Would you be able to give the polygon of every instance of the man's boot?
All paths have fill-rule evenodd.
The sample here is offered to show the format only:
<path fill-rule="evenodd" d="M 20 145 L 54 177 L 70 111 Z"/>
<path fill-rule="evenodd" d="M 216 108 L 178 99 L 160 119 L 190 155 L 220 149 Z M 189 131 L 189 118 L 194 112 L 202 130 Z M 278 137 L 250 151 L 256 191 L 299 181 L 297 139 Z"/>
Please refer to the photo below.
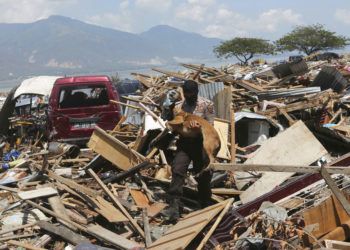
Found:
<path fill-rule="evenodd" d="M 166 217 L 166 221 L 172 222 L 176 222 L 180 217 L 180 199 L 178 198 L 173 198 L 172 200 L 171 198 L 168 208 L 164 209 L 162 212 L 162 214 Z"/>

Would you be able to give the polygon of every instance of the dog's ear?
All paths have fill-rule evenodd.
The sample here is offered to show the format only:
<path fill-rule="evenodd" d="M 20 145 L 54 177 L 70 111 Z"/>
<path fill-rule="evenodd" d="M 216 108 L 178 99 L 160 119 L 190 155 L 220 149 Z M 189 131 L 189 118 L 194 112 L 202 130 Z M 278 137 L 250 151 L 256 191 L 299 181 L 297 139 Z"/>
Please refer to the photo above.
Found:
<path fill-rule="evenodd" d="M 179 125 L 183 123 L 184 121 L 184 117 L 182 116 L 175 116 L 174 119 L 173 119 L 170 121 L 168 121 L 169 125 Z"/>

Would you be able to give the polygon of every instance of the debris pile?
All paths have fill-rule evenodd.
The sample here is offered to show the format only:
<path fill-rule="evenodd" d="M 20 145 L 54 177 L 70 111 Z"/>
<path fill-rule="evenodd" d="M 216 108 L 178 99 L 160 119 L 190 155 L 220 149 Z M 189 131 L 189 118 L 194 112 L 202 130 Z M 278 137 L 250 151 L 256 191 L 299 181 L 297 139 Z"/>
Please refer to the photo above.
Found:
<path fill-rule="evenodd" d="M 174 72 L 161 69 L 152 69 L 161 74 L 155 76 L 136 73 L 131 74 L 143 87 L 134 93 L 123 96 L 120 101 L 109 100 L 123 107 L 123 115 L 113 129 L 107 130 L 96 127 L 85 147 L 51 140 L 45 134 L 45 105 L 32 109 L 29 117 L 19 112 L 9 117 L 9 133 L 2 135 L 0 143 L 0 249 L 15 249 L 19 247 L 30 249 L 255 249 L 310 249 L 327 247 L 335 249 L 344 249 L 350 236 L 344 225 L 350 225 L 349 183 L 350 147 L 349 92 L 350 60 L 346 57 L 329 62 L 325 61 L 311 62 L 302 60 L 275 65 L 263 65 L 247 66 L 231 65 L 220 68 L 207 67 L 203 65 L 181 64 L 186 70 L 182 72 Z M 163 146 L 153 147 L 151 141 L 167 126 L 160 117 L 161 103 L 169 91 L 176 90 L 181 94 L 181 85 L 186 78 L 199 82 L 199 95 L 214 101 L 216 114 L 213 125 L 220 137 L 221 147 L 215 162 L 209 166 L 214 172 L 211 182 L 212 191 L 211 206 L 201 209 L 197 199 L 197 182 L 195 176 L 188 173 L 181 203 L 181 219 L 176 222 L 168 221 L 164 212 L 170 202 L 167 190 L 171 181 L 171 164 L 175 148 L 172 136 Z M 5 117 L 6 101 L 0 116 Z"/>

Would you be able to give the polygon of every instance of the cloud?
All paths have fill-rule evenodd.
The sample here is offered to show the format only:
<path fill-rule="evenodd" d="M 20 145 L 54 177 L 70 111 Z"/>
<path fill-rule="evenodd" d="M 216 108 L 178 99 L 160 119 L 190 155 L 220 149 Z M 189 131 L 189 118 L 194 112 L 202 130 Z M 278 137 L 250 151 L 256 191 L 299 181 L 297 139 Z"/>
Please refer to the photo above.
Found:
<path fill-rule="evenodd" d="M 344 9 L 337 9 L 335 13 L 335 19 L 345 24 L 350 24 L 350 10 Z"/>
<path fill-rule="evenodd" d="M 127 9 L 119 14 L 111 13 L 105 13 L 98 15 L 93 16 L 89 18 L 88 18 L 87 22 L 105 27 L 109 27 L 115 29 L 131 32 L 133 24 L 132 25 L 133 20 L 131 15 Z"/>
<path fill-rule="evenodd" d="M 216 13 L 212 19 L 213 20 L 208 20 L 207 19 L 208 23 L 204 29 L 203 35 L 211 37 L 230 38 L 237 36 L 253 36 L 258 33 L 273 33 L 277 31 L 283 27 L 300 24 L 302 23 L 302 16 L 290 9 L 271 9 L 264 12 L 260 14 L 256 17 L 249 17 L 238 13 L 233 10 L 224 7 L 220 7 L 214 12 Z"/>
<path fill-rule="evenodd" d="M 187 2 L 179 5 L 175 10 L 175 18 L 179 20 L 180 21 L 188 21 L 188 20 L 197 22 L 201 22 L 207 19 L 208 17 L 208 13 L 210 9 L 215 2 L 214 0 L 187 0 Z"/>
<path fill-rule="evenodd" d="M 12 0 L 0 0 L 0 7 L 1 13 L 0 18 L 0 22 L 9 23 L 26 23 L 35 21 L 41 19 L 46 18 L 51 15 L 56 13 L 57 9 L 59 9 L 62 4 L 69 4 L 76 2 L 73 0 L 61 0 L 63 1 L 53 0 L 19 0 L 14 1 Z"/>
<path fill-rule="evenodd" d="M 302 20 L 302 16 L 300 14 L 296 13 L 290 9 L 271 9 L 261 14 L 258 19 L 256 25 L 261 28 L 265 28 L 270 32 L 275 32 L 280 25 L 287 24 L 297 25 L 302 23 L 301 18 Z"/>
<path fill-rule="evenodd" d="M 156 12 L 160 12 L 168 10 L 170 8 L 172 4 L 172 0 L 136 0 L 135 2 L 135 6 L 139 8 L 142 8 L 150 10 Z"/>
<path fill-rule="evenodd" d="M 176 18 L 180 19 L 193 21 L 200 22 L 205 20 L 206 10 L 207 12 L 206 7 L 200 6 L 194 6 L 190 8 L 189 8 L 184 5 L 185 6 L 180 7 L 176 12 Z"/>

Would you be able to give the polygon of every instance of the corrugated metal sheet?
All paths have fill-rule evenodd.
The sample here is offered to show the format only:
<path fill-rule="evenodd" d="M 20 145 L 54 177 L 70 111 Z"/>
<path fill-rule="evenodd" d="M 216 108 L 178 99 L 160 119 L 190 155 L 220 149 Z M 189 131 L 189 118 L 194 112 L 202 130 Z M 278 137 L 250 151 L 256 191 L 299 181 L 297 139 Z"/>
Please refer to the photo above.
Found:
<path fill-rule="evenodd" d="M 305 61 L 303 59 L 302 61 L 296 62 L 291 62 L 278 65 L 272 68 L 272 70 L 276 76 L 276 77 L 281 78 L 294 74 L 301 74 L 307 72 L 308 68 L 308 67 Z"/>
<path fill-rule="evenodd" d="M 285 97 L 299 97 L 309 94 L 317 93 L 321 91 L 320 87 L 308 87 L 306 88 L 301 88 L 286 90 L 280 90 L 268 91 L 260 92 L 256 93 L 260 101 L 265 100 L 271 100 L 280 98 Z"/>
<path fill-rule="evenodd" d="M 349 84 L 349 83 L 338 70 L 334 67 L 328 66 L 326 66 L 322 68 L 322 69 L 319 73 L 314 80 L 312 85 L 315 86 L 320 86 L 322 90 L 326 90 L 330 88 L 339 93 L 345 89 Z"/>
<path fill-rule="evenodd" d="M 215 95 L 219 92 L 223 90 L 224 90 L 224 84 L 221 82 L 213 82 L 215 83 L 203 84 L 199 85 L 199 96 L 201 96 L 210 100 L 213 101 Z"/>
<path fill-rule="evenodd" d="M 140 111 L 126 106 L 124 110 L 123 115 L 127 117 L 127 119 L 122 123 L 125 124 L 133 124 L 139 126 L 137 125 L 142 125 L 143 121 L 143 112 Z M 127 104 L 128 104 L 136 106 L 139 106 L 137 102 L 129 101 L 128 99 Z"/>

